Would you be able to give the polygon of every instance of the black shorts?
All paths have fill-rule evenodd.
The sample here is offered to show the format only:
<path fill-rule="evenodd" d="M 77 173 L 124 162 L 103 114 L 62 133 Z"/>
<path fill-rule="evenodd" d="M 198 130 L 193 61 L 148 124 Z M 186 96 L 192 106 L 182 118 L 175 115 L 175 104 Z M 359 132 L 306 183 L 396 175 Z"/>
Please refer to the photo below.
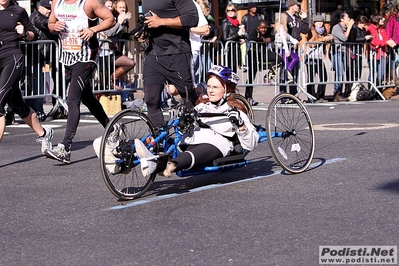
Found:
<path fill-rule="evenodd" d="M 188 53 L 175 54 L 160 56 L 156 56 L 149 54 L 145 56 L 143 67 L 143 78 L 144 86 L 151 84 L 166 84 L 167 81 L 169 85 L 172 84 L 180 91 L 184 92 L 186 85 L 189 90 L 193 87 L 191 72 L 190 68 L 191 66 L 191 59 L 192 55 L 191 52 L 187 52 Z"/>

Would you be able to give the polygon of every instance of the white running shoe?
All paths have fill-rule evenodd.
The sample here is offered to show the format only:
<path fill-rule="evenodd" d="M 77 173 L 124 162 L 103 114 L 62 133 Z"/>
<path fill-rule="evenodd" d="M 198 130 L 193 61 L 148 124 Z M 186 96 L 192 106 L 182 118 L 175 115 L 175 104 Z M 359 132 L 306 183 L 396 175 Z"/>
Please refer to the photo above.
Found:
<path fill-rule="evenodd" d="M 157 160 L 158 156 L 156 156 L 149 151 L 144 144 L 139 139 L 135 139 L 134 144 L 135 142 L 136 151 L 138 155 L 140 158 L 140 163 L 141 169 L 143 176 L 148 177 L 156 171 L 157 165 Z"/>
<path fill-rule="evenodd" d="M 40 137 L 38 137 L 37 142 L 41 142 L 41 150 L 42 154 L 46 154 L 44 153 L 46 149 L 52 149 L 52 145 L 51 141 L 53 138 L 53 133 L 54 135 L 53 129 L 48 127 L 44 127 L 44 129 L 46 133 L 44 136 Z"/>
<path fill-rule="evenodd" d="M 104 155 L 104 160 L 106 169 L 112 174 L 118 174 L 120 171 L 120 166 L 117 162 L 119 159 L 113 155 L 112 150 L 112 149 L 107 143 L 105 148 Z M 93 142 L 93 147 L 97 157 L 99 157 L 100 147 L 102 137 L 97 137 Z"/>

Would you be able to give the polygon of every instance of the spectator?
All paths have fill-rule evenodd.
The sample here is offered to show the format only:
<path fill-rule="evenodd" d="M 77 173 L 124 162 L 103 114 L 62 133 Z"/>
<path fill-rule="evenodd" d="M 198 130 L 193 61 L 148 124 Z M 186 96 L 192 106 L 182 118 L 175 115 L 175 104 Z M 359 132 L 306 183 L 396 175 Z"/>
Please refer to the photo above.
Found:
<path fill-rule="evenodd" d="M 219 33 L 219 29 L 216 24 L 214 19 L 210 13 L 210 6 L 208 0 L 197 0 L 197 2 L 201 7 L 202 11 L 206 18 L 209 26 L 209 34 L 202 36 L 203 44 L 203 49 L 201 50 L 203 63 L 203 68 L 202 73 L 207 73 L 212 66 L 214 61 L 215 63 L 218 59 L 216 54 L 215 45 L 215 41 L 218 40 Z M 204 78 L 200 80 L 206 80 Z"/>
<path fill-rule="evenodd" d="M 287 16 L 282 14 L 276 18 L 275 28 L 275 32 L 276 38 L 278 42 L 282 47 L 281 52 L 282 57 L 284 61 L 286 79 L 287 83 L 294 83 L 293 69 L 298 65 L 299 61 L 299 56 L 295 51 L 298 47 L 299 41 L 291 36 L 288 32 L 287 25 Z M 287 41 L 288 41 L 293 45 L 293 49 L 289 48 Z"/>
<path fill-rule="evenodd" d="M 296 0 L 287 0 L 286 3 L 287 10 L 279 16 L 286 16 L 287 26 L 287 30 L 288 34 L 297 40 L 298 42 L 302 40 L 301 34 L 307 34 L 309 28 L 309 24 L 307 16 L 307 12 L 300 11 L 300 7 L 301 3 Z M 299 63 L 293 68 L 293 74 L 294 82 L 298 84 Z M 290 93 L 294 95 L 298 92 L 296 86 L 290 86 L 289 89 Z M 290 50 L 299 55 L 299 45 Z M 285 86 L 281 86 L 279 91 L 285 92 L 286 89 Z M 284 82 L 285 78 L 284 75 L 282 75 Z"/>
<path fill-rule="evenodd" d="M 126 83 L 126 73 L 132 70 L 135 66 L 134 60 L 123 54 L 118 50 L 116 49 L 117 43 L 113 42 L 119 39 L 123 32 L 123 24 L 128 17 L 131 16 L 130 14 L 122 13 L 116 18 L 115 24 L 113 27 L 100 33 L 100 36 L 104 39 L 112 41 L 112 43 L 109 48 L 114 55 L 115 65 L 115 72 L 111 74 L 110 78 L 111 86 L 118 90 L 123 90 L 124 86 Z M 112 12 L 113 10 L 113 6 L 111 1 L 107 1 L 103 4 Z M 122 96 L 122 102 L 126 101 L 129 93 L 124 93 Z M 126 3 L 122 1 L 119 4 L 120 9 Z M 99 22 L 103 21 L 100 18 Z M 114 81 L 118 81 L 115 84 Z"/>
<path fill-rule="evenodd" d="M 338 10 L 333 13 L 331 23 L 332 33 L 334 40 L 335 45 L 331 48 L 333 69 L 335 72 L 334 97 L 334 101 L 348 101 L 348 98 L 344 97 L 342 93 L 343 81 L 343 77 L 345 69 L 345 62 L 346 48 L 343 43 L 347 42 L 350 31 L 354 23 L 354 19 L 353 21 L 345 11 Z"/>
<path fill-rule="evenodd" d="M 371 16 L 371 23 L 367 30 L 367 34 L 374 36 L 370 42 L 371 46 L 371 50 L 368 51 L 372 53 L 372 57 L 373 61 L 369 62 L 369 67 L 373 64 L 372 68 L 369 69 L 374 69 L 374 73 L 370 73 L 369 81 L 372 76 L 376 76 L 376 85 L 377 87 L 382 85 L 382 82 L 385 78 L 387 50 L 388 45 L 392 47 L 396 45 L 394 41 L 389 39 L 386 33 L 385 26 L 385 19 L 381 14 Z"/>
<path fill-rule="evenodd" d="M 116 0 L 113 4 L 113 8 L 112 12 L 114 16 L 118 22 L 120 27 L 121 27 L 119 32 L 118 35 L 112 37 L 113 42 L 117 44 L 117 48 L 120 53 L 124 54 L 124 50 L 125 50 L 129 51 L 128 47 L 125 47 L 125 40 L 129 40 L 130 37 L 129 32 L 129 21 L 127 21 L 131 18 L 131 14 L 132 13 L 128 12 L 128 8 L 127 4 L 125 0 Z M 124 41 L 120 41 L 121 38 Z"/>
<path fill-rule="evenodd" d="M 70 163 L 71 148 L 73 139 L 76 133 L 80 118 L 80 106 L 81 102 L 88 107 L 89 111 L 93 114 L 104 128 L 109 120 L 102 106 L 95 98 L 92 91 L 92 84 L 93 72 L 96 67 L 96 62 L 99 46 L 97 36 L 97 32 L 103 31 L 112 27 L 115 23 L 111 12 L 102 4 L 95 0 L 78 1 L 72 4 L 73 8 L 62 0 L 54 0 L 52 4 L 52 11 L 49 20 L 48 26 L 50 31 L 54 34 L 58 34 L 60 47 L 60 61 L 64 64 L 67 74 L 70 78 L 70 83 L 67 100 L 68 110 L 68 117 L 64 137 L 61 143 L 55 148 L 46 150 L 45 154 L 49 157 L 65 163 Z M 97 18 L 104 20 L 99 24 L 97 24 Z"/>
<path fill-rule="evenodd" d="M 358 43 L 358 45 L 351 45 L 348 49 L 346 76 L 347 80 L 353 81 L 357 81 L 362 75 L 362 66 L 364 49 L 363 48 L 365 43 L 374 37 L 366 34 L 367 27 L 369 26 L 369 21 L 367 17 L 360 15 L 356 20 L 350 31 L 348 38 L 348 42 L 353 43 Z M 351 84 L 349 82 L 346 86 L 344 97 L 348 97 L 351 91 Z"/>
<path fill-rule="evenodd" d="M 147 48 L 143 68 L 144 90 L 145 94 L 144 98 L 147 105 L 148 114 L 155 126 L 161 126 L 163 123 L 163 115 L 160 109 L 161 103 L 161 94 L 167 82 L 174 85 L 178 90 L 182 97 L 186 98 L 194 104 L 198 98 L 194 88 L 190 70 L 191 60 L 191 50 L 189 38 L 189 29 L 198 25 L 198 12 L 193 1 L 179 0 L 158 1 L 154 0 L 147 0 L 143 2 L 143 11 L 147 16 L 144 22 L 148 29 L 149 47 Z"/>
<path fill-rule="evenodd" d="M 54 87 L 53 94 L 62 97 L 62 93 L 64 76 L 62 75 L 61 66 L 56 59 L 57 48 L 54 46 L 50 50 L 51 44 L 39 44 L 38 46 L 39 50 L 35 49 L 27 57 L 28 59 L 27 66 L 33 66 L 33 73 L 27 72 L 28 80 L 28 85 L 33 92 L 42 94 L 44 93 L 45 83 L 42 73 L 42 69 L 47 63 L 51 64 L 51 76 Z M 42 40 L 57 41 L 57 36 L 51 34 L 48 28 L 48 21 L 51 11 L 51 0 L 41 0 L 37 10 L 34 11 L 30 16 L 30 20 L 35 28 L 38 40 Z M 33 108 L 36 113 L 40 121 L 44 121 L 46 118 L 43 108 L 43 98 L 38 98 L 34 99 L 28 99 L 24 101 Z M 60 106 L 53 116 L 54 119 L 67 117 L 64 108 Z M 53 107 L 55 104 L 57 99 L 53 98 Z M 58 95 L 56 88 L 58 85 Z M 57 81 L 57 75 L 58 77 L 58 84 Z"/>
<path fill-rule="evenodd" d="M 265 20 L 260 20 L 256 29 L 253 30 L 249 35 L 249 40 L 257 43 L 251 43 L 251 45 L 248 54 L 249 69 L 248 72 L 249 76 L 248 83 L 251 84 L 255 78 L 258 70 L 261 69 L 268 69 L 267 78 L 268 80 L 272 80 L 276 76 L 276 72 L 278 68 L 283 63 L 281 56 L 276 53 L 272 51 L 272 45 L 275 41 L 275 37 L 273 31 L 273 27 L 269 27 Z M 253 98 L 253 86 L 246 85 L 245 96 L 252 106 L 259 104 Z"/>
<path fill-rule="evenodd" d="M 391 71 L 391 78 L 394 82 L 396 86 L 399 86 L 399 76 L 398 78 L 396 74 L 397 62 L 399 60 L 395 60 L 399 57 L 399 3 L 398 3 L 391 9 L 391 14 L 388 20 L 386 27 L 386 32 L 389 39 L 393 41 L 396 45 L 392 48 L 390 67 Z"/>
<path fill-rule="evenodd" d="M 237 43 L 230 44 L 227 48 L 227 66 L 237 73 L 237 67 L 239 63 L 241 66 L 241 52 L 238 45 L 245 43 L 245 31 L 239 28 L 239 22 L 237 18 L 237 10 L 234 4 L 228 4 L 225 9 L 226 17 L 222 22 L 222 41 L 225 45 L 228 41 L 237 42 Z"/>
<path fill-rule="evenodd" d="M 1 40 L 0 51 L 0 141 L 1 142 L 5 129 L 6 124 L 5 117 L 5 105 L 8 104 L 21 118 L 28 125 L 39 135 L 38 141 L 41 142 L 41 149 L 42 153 L 47 149 L 52 147 L 51 140 L 53 137 L 53 130 L 50 128 L 43 128 L 36 116 L 35 112 L 25 103 L 19 90 L 18 83 L 23 70 L 24 58 L 17 42 L 22 39 L 30 41 L 35 38 L 35 30 L 29 19 L 27 12 L 15 2 L 11 0 L 0 1 L 1 16 L 8 19 L 3 19 L 0 31 Z"/>
<path fill-rule="evenodd" d="M 316 103 L 324 103 L 328 101 L 325 98 L 325 94 L 326 84 L 323 84 L 323 82 L 327 82 L 328 78 L 326 67 L 323 61 L 324 57 L 327 53 L 327 43 L 333 41 L 333 36 L 329 34 L 324 24 L 324 20 L 323 16 L 319 15 L 315 15 L 313 18 L 313 23 L 310 27 L 308 35 L 308 42 L 310 43 L 306 50 L 305 65 L 307 66 L 307 70 L 308 78 L 310 83 L 315 83 L 315 76 L 317 73 L 319 83 L 317 87 L 317 94 L 315 91 L 315 85 L 311 84 L 307 86 L 307 92 L 316 98 Z"/>
<path fill-rule="evenodd" d="M 243 16 L 241 20 L 241 24 L 245 26 L 245 28 L 249 34 L 250 33 L 253 32 L 258 26 L 259 21 L 263 20 L 261 16 L 257 14 L 257 8 L 256 3 L 251 3 L 253 2 L 249 3 L 248 4 L 248 13 Z"/>
<path fill-rule="evenodd" d="M 201 36 L 209 34 L 209 26 L 206 18 L 202 10 L 200 5 L 194 1 L 196 7 L 198 12 L 199 21 L 197 26 L 190 29 L 190 39 L 192 55 L 191 67 L 191 71 L 194 87 L 197 87 L 200 82 L 201 73 L 203 68 L 202 64 L 201 55 L 200 56 L 202 44 L 201 41 Z"/>
<path fill-rule="evenodd" d="M 183 151 L 169 162 L 165 170 L 159 174 L 169 178 L 174 172 L 199 166 L 207 165 L 217 158 L 225 157 L 234 152 L 235 139 L 246 150 L 253 150 L 256 146 L 258 142 L 258 134 L 255 128 L 250 122 L 246 114 L 245 109 L 241 102 L 235 100 L 231 94 L 235 92 L 238 79 L 238 76 L 229 69 L 222 66 L 213 66 L 208 74 L 207 81 L 207 95 L 202 95 L 198 100 L 195 110 L 199 113 L 223 113 L 227 116 L 209 117 L 201 117 L 201 126 L 194 126 L 193 135 L 184 135 L 182 140 L 179 144 Z M 135 142 L 137 153 L 141 159 L 150 157 L 154 156 L 138 138 Z M 152 160 L 148 160 L 148 167 L 141 163 L 142 171 L 144 176 L 150 176 L 156 169 L 156 162 Z"/>
<path fill-rule="evenodd" d="M 249 34 L 254 31 L 257 27 L 259 21 L 263 19 L 262 18 L 261 16 L 257 14 L 257 8 L 256 3 L 252 2 L 248 3 L 248 10 L 247 14 L 244 15 L 241 20 L 241 24 L 244 25 L 246 32 Z M 248 40 L 246 40 L 246 44 L 244 52 L 241 49 L 244 59 L 243 64 L 246 65 L 247 63 L 245 60 L 247 56 L 246 56 L 250 46 L 250 44 Z"/>

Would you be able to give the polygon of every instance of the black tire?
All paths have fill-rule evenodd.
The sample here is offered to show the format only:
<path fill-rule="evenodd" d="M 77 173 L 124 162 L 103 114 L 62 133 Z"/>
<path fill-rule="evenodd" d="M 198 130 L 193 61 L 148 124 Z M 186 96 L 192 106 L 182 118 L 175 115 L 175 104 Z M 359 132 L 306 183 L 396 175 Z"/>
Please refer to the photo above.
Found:
<path fill-rule="evenodd" d="M 239 101 L 243 104 L 247 111 L 247 115 L 251 123 L 254 124 L 255 120 L 254 113 L 251 105 L 245 97 L 239 94 L 235 93 L 231 95 L 233 95 L 234 99 Z"/>
<path fill-rule="evenodd" d="M 155 180 L 156 172 L 149 177 L 142 176 L 139 159 L 135 154 L 134 139 L 142 139 L 148 136 L 155 136 L 154 127 L 148 116 L 143 113 L 129 109 L 125 109 L 118 113 L 108 124 L 101 140 L 99 155 L 102 176 L 108 188 L 112 194 L 121 199 L 126 200 L 134 199 L 143 195 Z M 107 144 L 108 141 L 111 136 L 116 136 L 117 141 L 113 148 Z M 115 160 L 119 166 L 116 174 L 110 172 L 109 168 L 115 165 Z M 157 153 L 157 147 L 153 147 Z M 109 157 L 109 151 L 113 154 Z M 117 127 L 117 131 L 113 130 Z"/>
<path fill-rule="evenodd" d="M 282 168 L 291 173 L 300 173 L 306 170 L 312 162 L 315 148 L 315 139 L 312 121 L 307 110 L 301 101 L 293 95 L 284 93 L 276 96 L 270 104 L 267 113 L 267 129 L 268 142 L 273 155 Z"/>

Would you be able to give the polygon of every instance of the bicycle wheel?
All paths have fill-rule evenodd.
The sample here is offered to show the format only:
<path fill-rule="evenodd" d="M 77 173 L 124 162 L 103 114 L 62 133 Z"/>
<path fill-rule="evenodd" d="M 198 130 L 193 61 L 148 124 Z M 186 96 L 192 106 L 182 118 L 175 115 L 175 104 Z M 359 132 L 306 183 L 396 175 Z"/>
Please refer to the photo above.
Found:
<path fill-rule="evenodd" d="M 102 176 L 108 188 L 112 194 L 121 199 L 127 200 L 137 198 L 143 195 L 148 189 L 155 179 L 156 172 L 149 177 L 142 176 L 139 159 L 136 155 L 134 144 L 134 139 L 150 140 L 155 136 L 154 127 L 148 116 L 140 112 L 129 109 L 127 109 L 118 113 L 108 124 L 101 140 L 99 155 Z M 157 152 L 157 146 L 154 146 L 154 152 Z"/>
<path fill-rule="evenodd" d="M 243 104 L 247 111 L 247 115 L 251 123 L 254 124 L 255 121 L 254 114 L 253 110 L 251 105 L 245 97 L 239 94 L 235 93 L 232 94 L 235 100 L 239 101 Z"/>
<path fill-rule="evenodd" d="M 300 173 L 306 170 L 312 162 L 315 148 L 315 140 L 312 122 L 308 112 L 305 107 L 299 99 L 293 95 L 284 93 L 276 96 L 270 104 L 267 113 L 267 129 L 268 142 L 273 155 L 278 163 L 287 171 L 293 173 Z"/>

